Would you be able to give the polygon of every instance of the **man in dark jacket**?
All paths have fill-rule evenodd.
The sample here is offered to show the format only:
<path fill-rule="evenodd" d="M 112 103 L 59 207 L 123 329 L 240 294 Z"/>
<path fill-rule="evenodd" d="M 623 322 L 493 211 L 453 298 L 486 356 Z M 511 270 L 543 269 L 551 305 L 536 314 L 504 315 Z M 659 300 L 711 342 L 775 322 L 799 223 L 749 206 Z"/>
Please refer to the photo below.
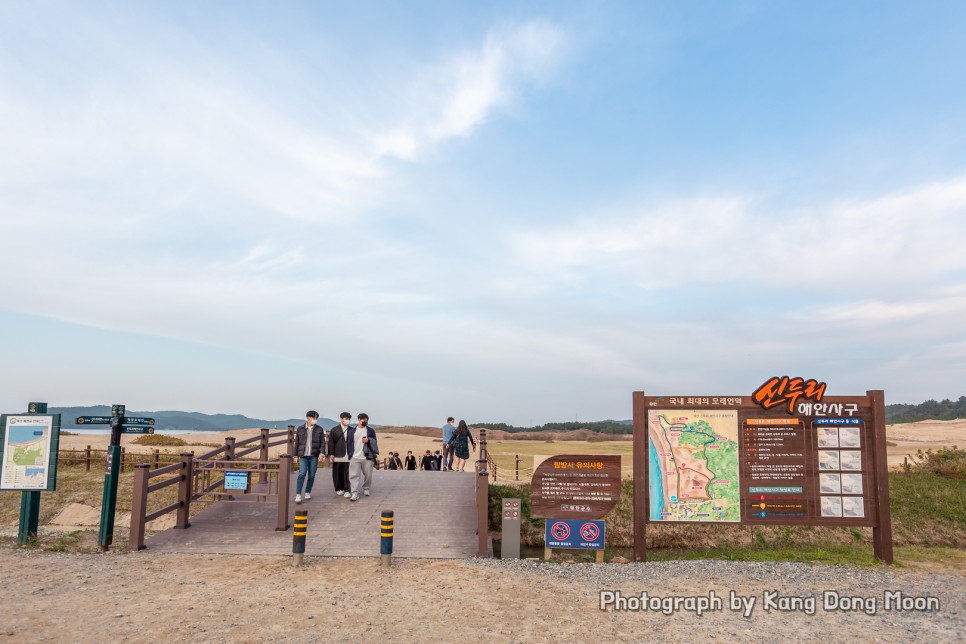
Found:
<path fill-rule="evenodd" d="M 318 412 L 311 410 L 306 413 L 306 423 L 296 429 L 294 453 L 299 459 L 299 473 L 297 479 L 295 503 L 302 503 L 303 482 L 305 484 L 305 500 L 310 499 L 318 464 L 319 457 L 325 455 L 324 429 L 317 425 Z"/>
<path fill-rule="evenodd" d="M 349 480 L 349 461 L 347 453 L 346 434 L 351 415 L 349 412 L 341 412 L 340 417 L 340 424 L 334 427 L 329 431 L 328 446 L 328 455 L 332 468 L 333 484 L 337 495 L 344 495 L 347 499 L 351 496 Z"/>

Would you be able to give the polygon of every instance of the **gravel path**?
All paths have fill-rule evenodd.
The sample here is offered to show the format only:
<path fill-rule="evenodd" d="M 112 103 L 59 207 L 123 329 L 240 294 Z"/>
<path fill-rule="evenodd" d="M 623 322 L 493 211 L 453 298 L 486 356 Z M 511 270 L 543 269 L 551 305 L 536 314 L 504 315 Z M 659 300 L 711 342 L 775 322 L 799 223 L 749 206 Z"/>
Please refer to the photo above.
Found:
<path fill-rule="evenodd" d="M 105 554 L 52 554 L 21 550 L 0 550 L 0 638 L 15 641 L 165 641 L 172 638 L 219 642 L 394 641 L 476 641 L 499 642 L 586 641 L 718 641 L 949 642 L 966 640 L 966 575 L 918 570 L 714 561 L 663 562 L 643 564 L 547 564 L 532 561 L 395 559 L 392 568 L 380 567 L 377 558 L 307 558 L 305 566 L 294 568 L 289 557 L 242 557 L 151 553 Z M 884 593 L 899 592 L 908 598 L 937 598 L 938 610 L 885 610 Z M 644 591 L 655 605 L 644 610 L 600 610 L 601 592 L 620 591 L 632 608 Z M 676 611 L 660 612 L 665 603 L 685 597 L 721 598 L 722 605 L 699 614 L 682 598 Z M 826 610 L 822 602 L 825 590 L 858 600 L 856 610 Z M 755 602 L 747 617 L 730 606 L 731 593 Z M 789 610 L 779 610 L 779 603 L 798 602 Z M 774 606 L 762 605 L 774 590 Z M 808 610 L 807 597 L 815 600 L 814 610 Z"/>

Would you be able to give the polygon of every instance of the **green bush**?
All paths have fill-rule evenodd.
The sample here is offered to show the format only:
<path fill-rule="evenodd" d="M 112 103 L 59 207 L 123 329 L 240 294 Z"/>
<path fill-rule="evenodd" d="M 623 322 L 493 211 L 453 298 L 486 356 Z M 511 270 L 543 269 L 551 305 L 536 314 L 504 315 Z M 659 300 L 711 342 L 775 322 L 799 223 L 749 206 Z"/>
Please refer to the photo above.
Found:
<path fill-rule="evenodd" d="M 922 449 L 918 450 L 916 456 L 912 456 L 912 463 L 903 463 L 903 472 L 907 474 L 933 474 L 948 478 L 960 480 L 966 479 L 966 450 L 960 449 L 955 445 L 950 448 L 946 447 L 940 448 L 935 452 L 931 449 L 924 451 Z"/>
<path fill-rule="evenodd" d="M 150 434 L 146 435 L 140 436 L 132 442 L 140 445 L 157 446 L 183 446 L 187 445 L 186 441 L 178 437 L 167 435 Z"/>

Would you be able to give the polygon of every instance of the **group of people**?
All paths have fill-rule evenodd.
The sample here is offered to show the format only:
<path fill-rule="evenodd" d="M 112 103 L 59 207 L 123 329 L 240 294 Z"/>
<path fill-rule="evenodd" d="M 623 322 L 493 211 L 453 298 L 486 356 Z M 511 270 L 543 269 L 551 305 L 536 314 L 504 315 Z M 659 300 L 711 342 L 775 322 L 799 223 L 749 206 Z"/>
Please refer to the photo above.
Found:
<path fill-rule="evenodd" d="M 319 461 L 327 458 L 332 467 L 333 484 L 336 495 L 356 502 L 362 496 L 370 496 L 372 484 L 372 471 L 376 467 L 379 453 L 376 433 L 369 425 L 369 416 L 364 413 L 358 414 L 356 424 L 350 426 L 352 417 L 349 412 L 341 412 L 339 424 L 327 431 L 318 424 L 319 413 L 311 409 L 306 414 L 306 422 L 297 428 L 295 433 L 294 454 L 299 460 L 295 502 L 299 504 L 311 498 Z M 403 461 L 397 452 L 390 452 L 384 462 L 386 469 L 403 470 L 418 470 L 435 471 L 465 471 L 471 445 L 476 451 L 476 442 L 464 420 L 454 427 L 454 417 L 449 417 L 442 429 L 442 451 L 438 450 L 434 454 L 428 449 L 418 463 L 411 450 Z"/>
<path fill-rule="evenodd" d="M 364 412 L 357 415 L 357 424 L 350 427 L 351 413 L 345 412 L 340 413 L 340 423 L 327 432 L 317 424 L 319 413 L 311 409 L 306 414 L 306 423 L 297 428 L 295 434 L 294 453 L 299 459 L 299 473 L 297 477 L 295 503 L 300 504 L 303 500 L 303 485 L 305 491 L 304 500 L 311 499 L 319 459 L 327 458 L 332 466 L 332 477 L 336 495 L 345 497 L 354 502 L 362 496 L 370 496 L 372 480 L 372 471 L 379 453 L 376 432 L 368 426 L 369 418 Z"/>

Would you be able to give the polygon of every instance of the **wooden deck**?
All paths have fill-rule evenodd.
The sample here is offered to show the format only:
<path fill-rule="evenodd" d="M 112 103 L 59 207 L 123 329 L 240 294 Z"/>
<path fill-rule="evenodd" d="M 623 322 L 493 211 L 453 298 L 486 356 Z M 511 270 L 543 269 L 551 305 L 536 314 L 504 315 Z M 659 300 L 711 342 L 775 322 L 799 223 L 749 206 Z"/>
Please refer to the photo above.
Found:
<path fill-rule="evenodd" d="M 380 545 L 379 527 L 382 510 L 394 511 L 394 557 L 440 558 L 465 558 L 475 556 L 477 549 L 475 489 L 476 473 L 377 470 L 373 472 L 372 495 L 355 502 L 334 494 L 330 468 L 319 468 L 311 500 L 289 506 L 289 517 L 293 517 L 296 509 L 309 512 L 305 556 L 378 556 Z M 275 503 L 225 503 L 215 504 L 191 518 L 191 527 L 181 530 L 173 528 L 149 537 L 145 543 L 150 552 L 174 552 L 216 554 L 292 554 L 293 529 L 282 532 L 275 531 L 277 508 Z M 290 483 L 293 500 L 296 476 L 293 472 Z"/>

